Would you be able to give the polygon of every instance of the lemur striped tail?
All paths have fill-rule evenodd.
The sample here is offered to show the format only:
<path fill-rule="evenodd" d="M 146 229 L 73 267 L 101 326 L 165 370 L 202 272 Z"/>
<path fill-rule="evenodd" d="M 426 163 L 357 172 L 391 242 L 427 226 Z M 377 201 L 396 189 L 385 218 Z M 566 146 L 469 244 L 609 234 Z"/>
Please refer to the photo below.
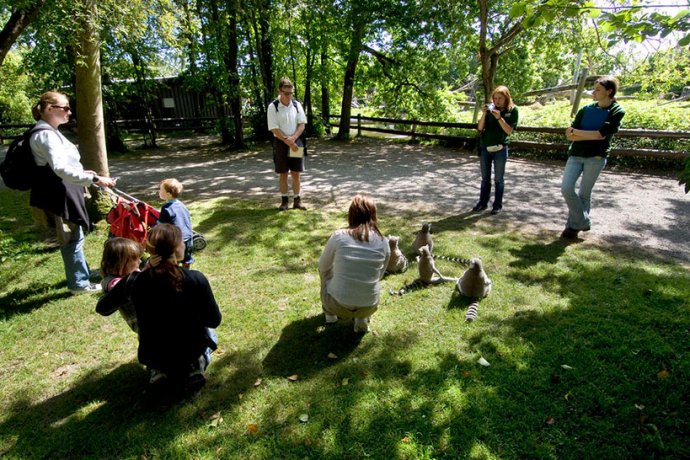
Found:
<path fill-rule="evenodd" d="M 467 266 L 471 265 L 471 259 L 460 258 L 447 256 L 439 255 L 432 255 L 435 260 L 441 259 L 439 260 L 445 260 L 450 261 L 459 265 Z"/>
<path fill-rule="evenodd" d="M 465 317 L 465 321 L 467 322 L 471 322 L 477 319 L 478 315 L 478 308 L 479 304 L 477 299 L 474 299 L 472 303 L 469 306 Z"/>
<path fill-rule="evenodd" d="M 401 295 L 426 287 L 428 283 L 426 283 L 418 279 L 408 284 L 396 291 L 389 289 L 389 295 Z"/>

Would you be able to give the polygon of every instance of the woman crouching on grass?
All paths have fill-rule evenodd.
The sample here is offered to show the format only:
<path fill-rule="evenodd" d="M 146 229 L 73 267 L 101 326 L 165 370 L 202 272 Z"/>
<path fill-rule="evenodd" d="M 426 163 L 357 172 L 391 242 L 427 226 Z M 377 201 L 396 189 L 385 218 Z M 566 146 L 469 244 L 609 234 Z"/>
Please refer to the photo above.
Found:
<path fill-rule="evenodd" d="M 131 300 L 134 305 L 138 322 L 139 338 L 138 359 L 150 372 L 150 383 L 155 384 L 167 382 L 174 386 L 180 386 L 187 390 L 195 390 L 204 385 L 206 380 L 204 374 L 209 363 L 211 350 L 216 349 L 217 343 L 214 328 L 221 323 L 221 314 L 208 281 L 204 275 L 198 271 L 179 268 L 178 263 L 185 251 L 180 229 L 171 224 L 159 224 L 152 229 L 147 238 L 146 247 L 154 262 L 148 269 L 139 273 L 132 286 Z"/>
<path fill-rule="evenodd" d="M 321 299 L 326 323 L 335 323 L 340 318 L 354 318 L 354 332 L 368 332 L 371 315 L 376 311 L 380 296 L 380 281 L 384 274 L 390 255 L 390 249 L 387 239 L 383 237 L 377 226 L 376 206 L 373 199 L 357 194 L 352 200 L 348 215 L 348 227 L 334 232 L 328 241 L 319 261 L 319 272 L 321 280 Z"/>

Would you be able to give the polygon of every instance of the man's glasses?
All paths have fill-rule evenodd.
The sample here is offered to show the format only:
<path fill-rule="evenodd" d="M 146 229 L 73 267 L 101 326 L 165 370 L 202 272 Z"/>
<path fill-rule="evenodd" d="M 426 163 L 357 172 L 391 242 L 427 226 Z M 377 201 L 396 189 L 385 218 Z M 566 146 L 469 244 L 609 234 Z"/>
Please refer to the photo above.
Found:
<path fill-rule="evenodd" d="M 295 92 L 293 91 L 289 91 L 281 90 L 282 93 L 286 95 L 291 95 Z"/>
<path fill-rule="evenodd" d="M 52 105 L 51 107 L 60 109 L 64 111 L 65 112 L 71 111 L 71 107 L 69 106 L 62 106 Z"/>

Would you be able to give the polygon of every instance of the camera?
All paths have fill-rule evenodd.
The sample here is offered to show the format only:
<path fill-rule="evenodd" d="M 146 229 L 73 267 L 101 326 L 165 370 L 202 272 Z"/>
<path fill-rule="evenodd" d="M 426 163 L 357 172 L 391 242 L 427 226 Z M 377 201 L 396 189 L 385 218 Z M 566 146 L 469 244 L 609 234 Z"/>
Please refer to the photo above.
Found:
<path fill-rule="evenodd" d="M 487 111 L 491 111 L 495 109 L 495 104 L 493 102 L 485 104 Z"/>

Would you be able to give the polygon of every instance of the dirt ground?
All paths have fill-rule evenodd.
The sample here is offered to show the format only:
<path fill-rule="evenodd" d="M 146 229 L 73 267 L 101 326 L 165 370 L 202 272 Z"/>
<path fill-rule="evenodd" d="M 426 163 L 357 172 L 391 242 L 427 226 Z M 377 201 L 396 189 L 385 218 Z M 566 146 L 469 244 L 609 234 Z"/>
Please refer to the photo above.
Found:
<path fill-rule="evenodd" d="M 484 232 L 511 230 L 541 234 L 547 243 L 556 240 L 565 223 L 566 207 L 560 193 L 563 162 L 540 162 L 510 158 L 507 166 L 503 213 L 493 217 L 487 212 L 477 214 L 469 212 L 479 196 L 480 175 L 477 157 L 470 152 L 442 147 L 413 145 L 383 140 L 357 139 L 348 145 L 327 140 L 310 140 L 310 153 L 302 182 L 303 202 L 309 207 L 327 207 L 345 210 L 352 195 L 357 192 L 367 193 L 377 198 L 382 220 L 386 213 L 399 212 L 461 228 L 473 226 Z M 216 197 L 234 197 L 257 200 L 266 206 L 277 206 L 279 200 L 270 144 L 262 144 L 254 149 L 238 153 L 228 152 L 214 136 L 199 136 L 187 139 L 163 140 L 159 150 L 110 157 L 111 176 L 120 176 L 119 188 L 145 201 L 158 203 L 157 191 L 159 181 L 166 177 L 176 177 L 185 184 L 184 200 L 189 202 Z M 581 234 L 581 244 L 606 245 L 654 258 L 673 259 L 690 267 L 690 194 L 686 195 L 673 176 L 618 172 L 605 169 L 595 187 L 593 195 L 592 231 Z M 1 148 L 0 156 L 2 160 L 5 148 Z"/>
<path fill-rule="evenodd" d="M 345 210 L 352 195 L 357 192 L 369 193 L 377 199 L 383 216 L 388 212 L 417 213 L 426 220 L 450 222 L 459 227 L 475 225 L 485 231 L 509 229 L 543 235 L 547 243 L 556 240 L 565 223 L 566 207 L 560 192 L 563 164 L 559 162 L 540 162 L 510 158 L 506 170 L 506 180 L 503 212 L 493 217 L 487 212 L 476 214 L 469 212 L 479 196 L 480 175 L 477 157 L 470 152 L 447 148 L 403 144 L 398 142 L 359 139 L 348 145 L 327 140 L 310 140 L 310 153 L 302 182 L 302 201 L 309 207 L 333 207 Z M 115 158 L 110 159 L 111 176 L 120 176 L 119 188 L 145 201 L 157 202 L 158 183 L 164 177 L 176 177 L 185 184 L 184 201 L 191 201 L 223 196 L 254 199 L 267 206 L 278 206 L 279 200 L 270 144 L 262 144 L 253 150 L 230 154 L 213 136 L 201 136 L 191 139 L 164 140 L 160 150 L 146 153 L 135 161 Z M 675 178 L 635 173 L 623 173 L 605 169 L 593 192 L 592 231 L 580 234 L 584 243 L 614 246 L 653 258 L 670 258 L 690 266 L 690 194 L 686 195 Z"/>

